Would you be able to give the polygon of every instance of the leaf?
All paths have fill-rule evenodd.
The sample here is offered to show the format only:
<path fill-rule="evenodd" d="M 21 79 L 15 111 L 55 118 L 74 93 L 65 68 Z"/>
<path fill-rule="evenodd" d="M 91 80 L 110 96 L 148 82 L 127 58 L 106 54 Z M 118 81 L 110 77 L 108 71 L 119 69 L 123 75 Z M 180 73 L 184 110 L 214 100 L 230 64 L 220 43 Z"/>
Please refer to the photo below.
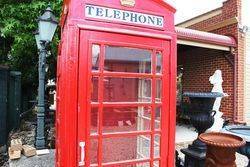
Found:
<path fill-rule="evenodd" d="M 35 91 L 38 83 L 37 76 L 37 67 L 38 61 L 37 48 L 35 40 L 33 33 L 37 28 L 37 19 L 42 13 L 46 8 L 48 3 L 50 2 L 52 6 L 56 16 L 59 18 L 61 10 L 62 0 L 0 0 L 0 64 L 8 64 L 11 69 L 21 71 L 22 73 L 22 81 L 23 87 L 27 87 L 32 86 Z M 50 69 L 47 77 L 51 78 L 55 77 L 55 62 L 57 51 L 58 38 L 59 34 L 55 34 L 54 40 L 52 44 L 52 53 L 53 53 L 51 61 L 48 61 Z"/>

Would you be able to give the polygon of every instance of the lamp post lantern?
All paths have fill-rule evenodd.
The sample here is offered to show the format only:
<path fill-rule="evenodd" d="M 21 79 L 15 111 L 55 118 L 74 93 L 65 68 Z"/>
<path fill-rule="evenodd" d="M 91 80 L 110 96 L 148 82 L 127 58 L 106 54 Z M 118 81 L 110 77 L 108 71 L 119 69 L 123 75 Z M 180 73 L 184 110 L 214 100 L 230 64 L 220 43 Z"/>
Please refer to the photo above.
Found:
<path fill-rule="evenodd" d="M 38 30 L 39 28 L 40 40 L 42 41 L 51 42 L 55 33 L 58 23 L 58 21 L 56 19 L 50 6 L 48 6 L 43 15 L 39 17 Z"/>
<path fill-rule="evenodd" d="M 38 69 L 39 73 L 39 77 L 38 98 L 38 102 L 37 109 L 38 107 L 37 118 L 37 122 L 36 147 L 37 149 L 41 149 L 45 148 L 44 124 L 45 110 L 45 97 L 44 99 L 45 91 L 45 83 L 46 63 L 47 47 L 52 40 L 56 30 L 58 23 L 56 19 L 50 6 L 48 6 L 43 15 L 39 17 L 38 22 L 38 29 L 35 34 L 36 41 L 39 52 L 39 65 Z"/>

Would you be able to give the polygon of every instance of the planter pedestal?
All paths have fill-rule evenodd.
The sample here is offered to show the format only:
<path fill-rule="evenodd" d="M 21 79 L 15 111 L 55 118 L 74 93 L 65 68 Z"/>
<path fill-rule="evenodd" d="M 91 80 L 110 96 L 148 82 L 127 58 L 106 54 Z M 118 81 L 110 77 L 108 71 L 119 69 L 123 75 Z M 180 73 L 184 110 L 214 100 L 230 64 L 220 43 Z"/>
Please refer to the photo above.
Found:
<path fill-rule="evenodd" d="M 184 167 L 204 167 L 205 162 L 206 152 L 204 151 L 202 152 L 195 149 L 193 149 L 192 145 L 189 145 L 189 147 L 181 150 L 181 151 L 185 156 L 185 158 Z"/>
<path fill-rule="evenodd" d="M 236 160 L 235 154 L 238 148 L 244 145 L 245 145 L 245 140 L 240 137 L 234 135 L 222 133 L 204 133 L 199 136 L 200 140 L 207 144 L 207 149 L 205 165 L 207 167 L 236 167 L 235 158 Z"/>

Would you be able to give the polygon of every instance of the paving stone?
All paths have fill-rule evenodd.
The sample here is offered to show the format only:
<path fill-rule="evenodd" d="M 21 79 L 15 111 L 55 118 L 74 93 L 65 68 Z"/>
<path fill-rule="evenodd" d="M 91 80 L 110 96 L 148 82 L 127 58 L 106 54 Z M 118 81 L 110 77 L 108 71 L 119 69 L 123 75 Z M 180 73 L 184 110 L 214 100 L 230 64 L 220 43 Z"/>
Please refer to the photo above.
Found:
<path fill-rule="evenodd" d="M 48 154 L 50 153 L 49 149 L 44 149 L 42 150 L 37 150 L 36 152 L 38 156 Z"/>
<path fill-rule="evenodd" d="M 9 147 L 8 151 L 9 155 L 9 159 L 11 160 L 18 159 L 21 157 L 21 151 L 19 150 L 13 150 L 12 147 Z"/>
<path fill-rule="evenodd" d="M 22 149 L 22 143 L 21 139 L 12 139 L 11 142 L 11 150 L 17 151 L 21 151 Z"/>
<path fill-rule="evenodd" d="M 23 150 L 22 149 L 23 154 L 27 157 L 30 157 L 36 155 L 36 149 L 33 147 L 28 145 L 24 145 L 22 146 Z"/>

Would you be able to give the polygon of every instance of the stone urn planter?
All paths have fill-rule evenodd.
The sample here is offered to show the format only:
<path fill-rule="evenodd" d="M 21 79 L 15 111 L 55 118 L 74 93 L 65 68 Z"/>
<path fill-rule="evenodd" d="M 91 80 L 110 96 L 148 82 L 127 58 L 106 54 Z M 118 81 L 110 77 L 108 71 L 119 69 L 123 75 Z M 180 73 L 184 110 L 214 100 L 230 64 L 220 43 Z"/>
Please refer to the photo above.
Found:
<path fill-rule="evenodd" d="M 205 165 L 207 167 L 236 167 L 235 158 L 236 160 L 235 154 L 238 148 L 242 146 L 246 143 L 244 139 L 240 137 L 234 135 L 222 133 L 204 133 L 199 136 L 199 139 L 203 142 L 207 144 L 207 149 Z"/>

